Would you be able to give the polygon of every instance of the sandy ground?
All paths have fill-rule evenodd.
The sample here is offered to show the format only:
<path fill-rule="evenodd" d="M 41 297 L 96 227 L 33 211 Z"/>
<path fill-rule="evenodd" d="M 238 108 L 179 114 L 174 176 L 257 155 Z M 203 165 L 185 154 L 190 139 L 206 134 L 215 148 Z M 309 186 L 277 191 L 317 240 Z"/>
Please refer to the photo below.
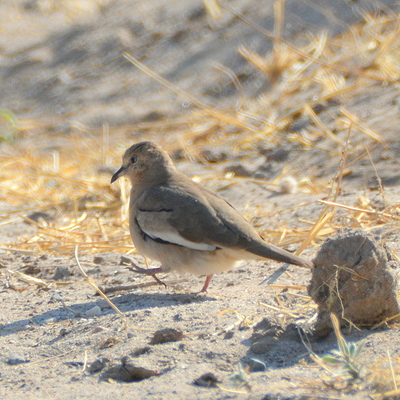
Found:
<path fill-rule="evenodd" d="M 168 287 L 152 285 L 153 280 L 132 274 L 123 264 L 124 254 L 114 251 L 98 254 L 80 254 L 80 262 L 87 273 L 102 288 L 137 284 L 136 288 L 107 294 L 125 316 L 121 317 L 99 296 L 82 275 L 72 254 L 39 254 L 33 249 L 9 251 L 4 249 L 36 235 L 37 228 L 17 218 L 1 228 L 0 397 L 14 399 L 110 399 L 280 399 L 365 398 L 392 390 L 388 353 L 397 374 L 400 342 L 396 325 L 347 332 L 346 341 L 366 341 L 360 359 L 370 370 L 347 386 L 342 378 L 332 385 L 333 374 L 311 359 L 338 348 L 333 333 L 323 340 L 314 338 L 308 330 L 317 307 L 306 295 L 312 272 L 294 266 L 283 272 L 275 262 L 255 263 L 242 262 L 240 267 L 214 277 L 207 295 L 197 295 L 204 277 L 170 275 L 160 276 Z M 253 100 L 272 85 L 236 53 L 242 43 L 263 54 L 272 47 L 262 34 L 226 11 L 218 23 L 212 21 L 199 1 L 171 2 L 127 1 L 108 2 L 104 7 L 73 14 L 70 7 L 55 7 L 53 2 L 25 1 L 3 2 L 0 6 L 1 29 L 0 46 L 1 108 L 10 110 L 33 129 L 16 144 L 3 144 L 0 154 L 5 156 L 26 146 L 44 154 L 59 148 L 72 158 L 75 150 L 67 144 L 72 131 L 97 136 L 106 122 L 110 127 L 110 137 L 121 149 L 140 139 L 162 140 L 172 150 L 179 169 L 192 176 L 207 176 L 203 184 L 220 193 L 260 229 L 305 231 L 315 223 L 325 207 L 319 200 L 326 197 L 340 162 L 342 148 L 323 138 L 306 150 L 295 143 L 269 143 L 256 149 L 231 153 L 227 142 L 204 145 L 203 158 L 181 156 L 188 124 L 178 125 L 175 137 L 164 126 L 187 116 L 193 105 L 132 66 L 120 55 L 126 50 L 190 94 L 220 109 L 229 109 L 238 103 L 237 91 L 229 78 L 214 66 L 224 65 L 242 79 L 245 97 Z M 348 163 L 337 203 L 380 211 L 391 206 L 395 216 L 399 196 L 400 164 L 398 159 L 399 93 L 397 86 L 376 81 L 356 89 L 341 102 L 331 102 L 317 115 L 332 131 L 343 107 L 360 116 L 363 123 L 382 136 L 383 144 L 361 134 L 352 136 Z M 326 27 L 333 36 L 362 21 L 359 2 L 288 2 L 284 35 L 291 39 Z M 399 238 L 396 220 L 375 218 L 373 223 L 345 210 L 338 210 L 330 229 L 346 226 L 364 228 L 384 236 L 385 242 L 393 253 L 399 252 Z M 273 27 L 273 6 L 250 0 L 229 2 L 231 6 L 270 31 Z M 300 184 L 298 193 L 284 194 L 272 183 L 288 169 Z M 395 13 L 397 2 L 365 2 L 366 9 Z M 167 327 L 175 330 L 173 341 L 154 343 L 154 333 Z M 55 284 L 46 287 L 21 281 L 18 272 Z M 235 182 L 222 180 L 225 173 L 241 167 Z M 313 259 L 321 242 L 315 242 L 302 255 Z M 0 208 L 3 218 L 14 209 L 4 198 Z M 310 93 L 298 94 L 293 102 L 308 101 Z M 303 128 L 313 123 L 308 118 L 297 121 Z M 118 168 L 119 158 L 110 160 L 110 170 Z M 144 265 L 140 255 L 130 256 L 137 264 Z M 301 242 L 301 237 L 288 247 L 294 251 Z M 41 130 L 47 133 L 39 139 L 34 133 Z M 346 129 L 336 135 L 345 141 Z M 97 178 L 109 180 L 109 172 Z M 204 373 L 211 379 L 198 381 Z"/>

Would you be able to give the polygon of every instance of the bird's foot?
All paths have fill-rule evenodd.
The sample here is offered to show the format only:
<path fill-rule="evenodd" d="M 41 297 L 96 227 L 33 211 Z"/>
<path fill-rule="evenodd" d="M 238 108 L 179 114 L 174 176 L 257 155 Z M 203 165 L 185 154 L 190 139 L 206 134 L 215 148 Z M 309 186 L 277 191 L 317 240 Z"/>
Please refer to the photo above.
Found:
<path fill-rule="evenodd" d="M 206 276 L 206 279 L 204 284 L 200 292 L 198 293 L 207 293 L 207 290 L 212 278 L 213 274 Z"/>
<path fill-rule="evenodd" d="M 152 268 L 150 269 L 142 268 L 136 265 L 132 262 L 131 263 L 133 267 L 131 267 L 127 266 L 126 268 L 131 271 L 137 273 L 139 273 L 147 275 L 152 276 L 155 281 L 159 284 L 164 286 L 167 287 L 167 285 L 156 276 L 156 274 L 164 272 L 162 268 Z"/>

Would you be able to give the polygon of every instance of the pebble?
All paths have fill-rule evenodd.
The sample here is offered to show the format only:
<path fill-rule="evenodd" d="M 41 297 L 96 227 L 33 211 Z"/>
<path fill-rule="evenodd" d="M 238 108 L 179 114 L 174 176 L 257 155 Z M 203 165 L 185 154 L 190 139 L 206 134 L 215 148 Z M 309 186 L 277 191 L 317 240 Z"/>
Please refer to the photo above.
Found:
<path fill-rule="evenodd" d="M 152 344 L 159 344 L 164 343 L 173 342 L 181 340 L 184 336 L 183 332 L 179 330 L 172 328 L 166 328 L 155 332 L 150 342 Z"/>
<path fill-rule="evenodd" d="M 298 187 L 296 179 L 292 177 L 288 176 L 289 177 L 282 178 L 279 182 L 279 192 L 285 194 L 293 194 L 297 192 L 297 187 Z"/>
<path fill-rule="evenodd" d="M 85 312 L 85 316 L 90 317 L 94 316 L 98 316 L 102 314 L 102 311 L 100 307 L 97 305 Z"/>
<path fill-rule="evenodd" d="M 57 318 L 55 317 L 49 317 L 51 318 L 46 318 L 48 319 L 44 320 L 43 324 L 55 323 L 57 320 Z"/>
<path fill-rule="evenodd" d="M 31 360 L 24 359 L 26 358 L 21 357 L 18 355 L 13 355 L 8 358 L 7 363 L 9 365 L 17 365 L 29 362 Z"/>

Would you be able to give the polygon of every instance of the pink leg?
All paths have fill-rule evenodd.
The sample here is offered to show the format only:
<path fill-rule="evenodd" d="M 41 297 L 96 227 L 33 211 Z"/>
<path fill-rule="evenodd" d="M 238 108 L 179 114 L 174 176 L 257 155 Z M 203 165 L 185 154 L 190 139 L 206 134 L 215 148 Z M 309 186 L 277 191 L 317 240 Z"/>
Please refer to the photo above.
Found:
<path fill-rule="evenodd" d="M 206 276 L 206 279 L 202 289 L 201 289 L 200 293 L 206 293 L 207 291 L 207 289 L 211 281 L 213 274 Z"/>

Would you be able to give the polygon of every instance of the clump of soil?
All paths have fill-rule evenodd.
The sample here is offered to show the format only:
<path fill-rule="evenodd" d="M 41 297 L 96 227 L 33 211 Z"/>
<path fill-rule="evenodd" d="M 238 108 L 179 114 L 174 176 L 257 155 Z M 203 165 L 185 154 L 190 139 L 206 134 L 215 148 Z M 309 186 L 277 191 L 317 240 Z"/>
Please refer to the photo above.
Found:
<path fill-rule="evenodd" d="M 221 382 L 213 373 L 209 372 L 202 375 L 200 377 L 193 380 L 193 384 L 200 386 L 209 388 L 210 387 L 217 387 L 219 382 L 220 384 Z"/>
<path fill-rule="evenodd" d="M 153 336 L 150 343 L 153 344 L 159 344 L 164 343 L 173 342 L 181 340 L 184 336 L 182 331 L 171 328 L 167 328 L 156 331 Z"/>
<path fill-rule="evenodd" d="M 142 380 L 150 378 L 150 377 L 159 375 L 160 374 L 156 371 L 141 367 L 138 367 L 129 362 L 128 361 L 128 357 L 124 357 L 121 361 L 121 364 L 113 364 L 108 368 L 101 374 L 101 379 L 106 381 L 111 380 L 115 380 L 121 382 L 138 382 Z"/>
<path fill-rule="evenodd" d="M 308 288 L 308 293 L 319 306 L 319 326 L 325 325 L 325 330 L 330 313 L 334 313 L 344 321 L 362 325 L 371 325 L 398 314 L 400 309 L 396 294 L 398 283 L 396 273 L 398 266 L 379 236 L 375 236 L 361 230 L 343 229 L 324 243 L 313 261 L 315 266 L 310 284 Z"/>

